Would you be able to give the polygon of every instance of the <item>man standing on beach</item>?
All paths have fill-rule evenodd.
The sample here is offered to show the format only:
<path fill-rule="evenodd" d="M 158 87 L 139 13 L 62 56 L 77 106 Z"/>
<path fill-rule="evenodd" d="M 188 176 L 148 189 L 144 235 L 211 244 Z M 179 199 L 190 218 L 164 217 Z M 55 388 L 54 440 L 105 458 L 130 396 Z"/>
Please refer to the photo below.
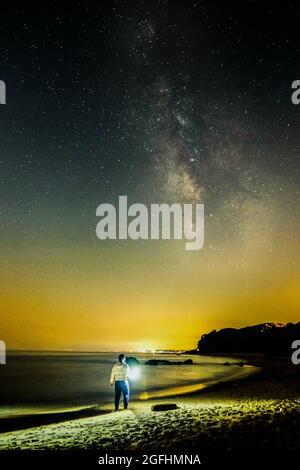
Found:
<path fill-rule="evenodd" d="M 113 367 L 111 373 L 110 383 L 111 385 L 115 384 L 115 411 L 119 411 L 119 404 L 121 396 L 121 393 L 123 393 L 124 409 L 128 409 L 129 395 L 129 386 L 128 379 L 129 367 L 126 363 L 126 358 L 124 354 L 120 354 L 118 358 L 120 360 Z"/>

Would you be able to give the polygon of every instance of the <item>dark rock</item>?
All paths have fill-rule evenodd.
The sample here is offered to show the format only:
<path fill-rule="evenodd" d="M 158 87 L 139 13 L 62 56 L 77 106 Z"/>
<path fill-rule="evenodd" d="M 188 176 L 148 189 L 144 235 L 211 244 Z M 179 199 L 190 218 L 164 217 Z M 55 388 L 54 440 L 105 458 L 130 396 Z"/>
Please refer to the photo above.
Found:
<path fill-rule="evenodd" d="M 160 404 L 152 405 L 151 410 L 154 411 L 162 411 L 173 410 L 178 409 L 178 408 L 177 404 L 172 403 L 174 404 L 169 403 L 171 404 Z"/>
<path fill-rule="evenodd" d="M 188 359 L 184 361 L 174 361 L 174 362 L 167 360 L 160 360 L 152 359 L 145 362 L 146 365 L 186 365 L 191 365 L 193 364 L 193 360 L 192 359 Z"/>
<path fill-rule="evenodd" d="M 192 359 L 188 359 L 184 361 L 183 364 L 188 365 L 192 365 L 193 364 L 193 360 Z"/>
<path fill-rule="evenodd" d="M 170 364 L 170 361 L 166 360 L 160 360 L 152 359 L 145 362 L 146 365 L 166 365 Z"/>
<path fill-rule="evenodd" d="M 137 358 L 133 357 L 126 357 L 126 362 L 130 367 L 134 366 L 138 366 L 140 365 L 140 361 Z"/>

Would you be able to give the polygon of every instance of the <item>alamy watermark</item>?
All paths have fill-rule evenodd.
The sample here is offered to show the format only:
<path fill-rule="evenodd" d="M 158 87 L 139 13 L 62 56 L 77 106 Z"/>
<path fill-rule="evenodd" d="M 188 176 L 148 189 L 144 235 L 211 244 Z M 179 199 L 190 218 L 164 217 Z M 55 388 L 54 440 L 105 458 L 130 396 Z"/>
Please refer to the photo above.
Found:
<path fill-rule="evenodd" d="M 113 204 L 107 203 L 100 204 L 97 208 L 96 215 L 101 218 L 96 227 L 96 234 L 99 240 L 114 239 L 124 240 L 128 239 L 135 240 L 179 240 L 186 239 L 185 250 L 199 250 L 203 248 L 204 242 L 204 204 L 183 204 L 175 203 L 170 205 L 165 203 L 159 204 L 151 204 L 149 210 L 146 205 L 139 203 L 132 204 L 128 207 L 127 196 L 119 196 L 119 204 L 118 211 Z"/>
<path fill-rule="evenodd" d="M 294 90 L 291 96 L 291 100 L 294 105 L 299 105 L 300 101 L 300 80 L 294 80 L 291 85 L 291 88 Z"/>
<path fill-rule="evenodd" d="M 2 365 L 6 364 L 6 345 L 4 341 L 0 340 L 0 366 L 2 363 Z"/>
<path fill-rule="evenodd" d="M 6 85 L 4 81 L 0 80 L 0 104 L 6 104 Z"/>
<path fill-rule="evenodd" d="M 293 350 L 294 348 L 295 350 L 292 354 L 291 359 L 293 364 L 295 365 L 299 365 L 300 363 L 300 340 L 294 340 L 291 346 Z"/>

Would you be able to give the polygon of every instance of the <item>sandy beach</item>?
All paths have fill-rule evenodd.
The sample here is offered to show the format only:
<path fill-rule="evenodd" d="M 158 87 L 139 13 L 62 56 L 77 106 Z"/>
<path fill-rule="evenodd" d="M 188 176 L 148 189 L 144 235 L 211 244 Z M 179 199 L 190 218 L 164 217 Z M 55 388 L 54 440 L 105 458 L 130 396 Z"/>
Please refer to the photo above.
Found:
<path fill-rule="evenodd" d="M 298 450 L 300 440 L 300 386 L 299 369 L 291 364 L 289 359 L 269 358 L 258 356 L 246 357 L 251 364 L 260 368 L 259 372 L 246 378 L 228 383 L 222 383 L 194 393 L 166 398 L 131 402 L 129 410 L 114 413 L 111 405 L 76 410 L 66 415 L 49 414 L 38 419 L 44 419 L 42 426 L 38 422 L 26 423 L 27 428 L 1 433 L 0 438 L 0 450 L 35 449 L 45 450 L 60 449 L 68 450 L 75 449 L 96 450 L 133 451 L 154 450 L 159 448 L 171 451 L 179 448 L 191 451 L 196 449 L 257 450 Z M 166 411 L 152 411 L 151 406 L 159 403 L 176 403 L 179 409 Z M 13 419 L 10 428 L 14 429 Z"/>

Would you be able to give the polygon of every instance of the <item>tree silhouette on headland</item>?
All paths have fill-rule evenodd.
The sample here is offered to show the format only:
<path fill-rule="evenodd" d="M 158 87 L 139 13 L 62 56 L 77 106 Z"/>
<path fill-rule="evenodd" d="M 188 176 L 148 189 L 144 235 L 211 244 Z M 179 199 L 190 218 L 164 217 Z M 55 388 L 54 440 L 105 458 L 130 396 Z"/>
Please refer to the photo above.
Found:
<path fill-rule="evenodd" d="M 202 336 L 198 343 L 198 349 L 200 353 L 219 353 L 223 352 L 246 353 L 266 353 L 291 354 L 291 345 L 293 341 L 300 338 L 300 322 L 296 324 L 290 323 L 286 324 L 276 323 L 265 323 L 257 325 L 244 327 L 239 329 L 231 328 L 222 329 L 218 331 L 214 330 Z"/>

